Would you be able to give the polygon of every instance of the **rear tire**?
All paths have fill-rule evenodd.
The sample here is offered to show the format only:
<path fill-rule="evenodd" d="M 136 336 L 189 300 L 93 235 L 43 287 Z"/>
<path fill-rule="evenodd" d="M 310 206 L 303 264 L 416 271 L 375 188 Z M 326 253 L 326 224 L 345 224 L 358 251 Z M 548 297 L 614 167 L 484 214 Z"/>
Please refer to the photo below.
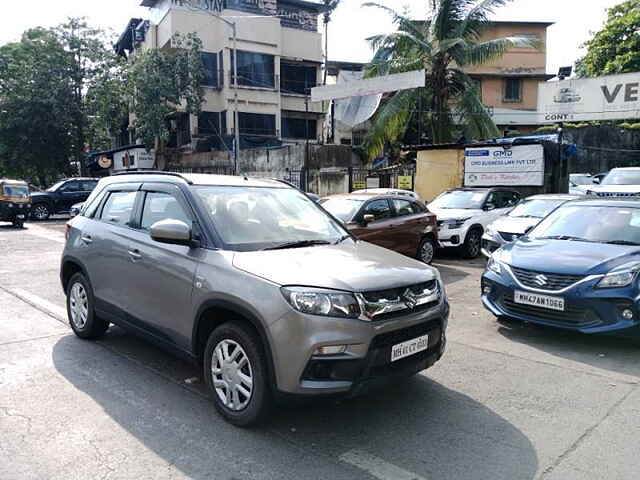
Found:
<path fill-rule="evenodd" d="M 22 229 L 23 227 L 24 229 L 24 220 L 14 219 L 13 222 L 12 221 L 14 227 Z"/>
<path fill-rule="evenodd" d="M 240 323 L 230 322 L 219 326 L 212 332 L 206 345 L 204 361 L 204 375 L 206 383 L 217 410 L 229 423 L 241 427 L 248 427 L 259 423 L 264 419 L 271 407 L 271 392 L 268 382 L 267 363 L 260 339 L 252 328 Z"/>
<path fill-rule="evenodd" d="M 40 221 L 44 221 L 49 219 L 51 212 L 48 206 L 43 203 L 33 205 L 31 215 L 33 219 Z"/>
<path fill-rule="evenodd" d="M 72 276 L 67 285 L 67 309 L 69 324 L 76 335 L 80 338 L 89 340 L 101 338 L 105 333 L 109 327 L 109 323 L 96 317 L 93 290 L 88 280 L 82 273 L 78 272 Z"/>
<path fill-rule="evenodd" d="M 481 251 L 481 243 L 482 231 L 478 228 L 474 228 L 468 232 L 464 243 L 461 248 L 463 258 L 468 259 L 475 259 L 480 255 Z"/>
<path fill-rule="evenodd" d="M 417 254 L 417 259 L 427 264 L 431 264 L 433 260 L 435 255 L 436 247 L 435 243 L 433 239 L 429 237 L 425 237 L 421 242 Z"/>

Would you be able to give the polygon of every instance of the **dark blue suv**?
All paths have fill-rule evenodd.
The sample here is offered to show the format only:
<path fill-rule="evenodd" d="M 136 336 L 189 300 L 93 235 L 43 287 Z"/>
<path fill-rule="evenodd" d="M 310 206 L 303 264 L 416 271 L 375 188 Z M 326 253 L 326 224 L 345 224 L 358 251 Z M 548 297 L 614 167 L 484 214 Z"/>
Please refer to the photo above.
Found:
<path fill-rule="evenodd" d="M 610 332 L 637 328 L 640 321 L 639 311 L 640 293 L 638 274 L 640 270 L 640 200 L 585 200 L 569 202 L 552 213 L 526 236 L 500 249 L 490 258 L 482 280 L 482 299 L 485 307 L 498 317 L 508 317 L 529 322 L 589 333 Z"/>

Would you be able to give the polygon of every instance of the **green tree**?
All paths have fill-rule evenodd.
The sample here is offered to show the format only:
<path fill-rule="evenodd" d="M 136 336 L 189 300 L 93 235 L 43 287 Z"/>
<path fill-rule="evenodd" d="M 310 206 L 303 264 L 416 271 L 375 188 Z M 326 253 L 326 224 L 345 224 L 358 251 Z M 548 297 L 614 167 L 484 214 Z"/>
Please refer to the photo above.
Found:
<path fill-rule="evenodd" d="M 130 67 L 128 79 L 129 94 L 132 99 L 133 126 L 137 137 L 149 148 L 155 147 L 159 151 L 171 136 L 168 122 L 170 118 L 181 112 L 198 115 L 204 100 L 204 91 L 202 85 L 205 75 L 201 54 L 202 43 L 195 33 L 185 35 L 177 34 L 172 38 L 172 49 L 149 49 L 137 53 Z"/>
<path fill-rule="evenodd" d="M 608 17 L 604 28 L 595 34 L 592 39 L 586 42 L 583 47 L 587 49 L 587 54 L 577 62 L 576 73 L 582 77 L 589 77 L 636 72 L 640 71 L 640 0 L 628 0 L 608 10 Z"/>
<path fill-rule="evenodd" d="M 46 185 L 63 174 L 71 173 L 69 161 L 73 146 L 71 135 L 72 129 L 70 106 L 73 102 L 73 90 L 70 80 L 70 65 L 67 53 L 59 39 L 52 31 L 36 28 L 25 32 L 19 42 L 6 44 L 0 47 L 0 174 L 28 179 Z"/>
<path fill-rule="evenodd" d="M 395 33 L 374 36 L 368 40 L 376 52 L 366 74 L 370 76 L 376 76 L 425 69 L 426 73 L 426 87 L 398 92 L 389 97 L 380 108 L 373 119 L 373 125 L 365 142 L 366 153 L 371 158 L 381 154 L 386 144 L 402 139 L 410 123 L 417 121 L 419 106 L 423 113 L 419 116 L 433 143 L 450 143 L 462 132 L 468 138 L 490 137 L 500 134 L 481 102 L 477 86 L 472 78 L 465 72 L 463 68 L 479 65 L 500 57 L 509 49 L 515 46 L 538 48 L 539 41 L 517 36 L 484 41 L 481 37 L 489 25 L 489 17 L 496 8 L 505 5 L 509 0 L 428 0 L 430 11 L 426 21 L 411 20 L 407 15 L 376 3 L 367 3 L 363 5 L 384 9 L 391 15 L 398 29 Z"/>
<path fill-rule="evenodd" d="M 112 46 L 114 38 L 102 30 L 91 27 L 84 18 L 71 18 L 54 30 L 69 55 L 70 69 L 70 79 L 74 94 L 74 100 L 70 107 L 72 119 L 73 156 L 76 163 L 84 171 L 85 148 L 102 149 L 111 147 L 111 138 L 114 137 L 127 114 L 124 73 L 126 65 L 125 60 L 117 56 Z"/>

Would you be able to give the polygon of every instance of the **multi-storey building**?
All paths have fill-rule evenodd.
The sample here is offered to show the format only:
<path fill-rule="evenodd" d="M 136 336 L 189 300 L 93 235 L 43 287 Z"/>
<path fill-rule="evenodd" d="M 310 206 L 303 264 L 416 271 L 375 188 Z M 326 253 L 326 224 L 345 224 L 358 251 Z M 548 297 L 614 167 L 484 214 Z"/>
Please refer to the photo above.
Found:
<path fill-rule="evenodd" d="M 196 33 L 203 43 L 203 61 L 207 75 L 203 85 L 205 92 L 205 99 L 200 116 L 182 114 L 171 120 L 174 131 L 170 146 L 188 151 L 231 150 L 233 146 L 235 97 L 233 70 L 233 40 L 231 23 L 235 23 L 237 32 L 238 114 L 242 148 L 247 148 L 310 140 L 315 141 L 322 135 L 323 104 L 309 102 L 310 88 L 320 83 L 323 57 L 322 36 L 318 31 L 318 16 L 322 8 L 320 4 L 302 0 L 143 0 L 142 5 L 150 8 L 149 20 L 132 19 L 115 47 L 124 56 L 141 49 L 171 47 L 171 39 L 176 34 Z M 119 143 L 133 143 L 125 136 Z"/>

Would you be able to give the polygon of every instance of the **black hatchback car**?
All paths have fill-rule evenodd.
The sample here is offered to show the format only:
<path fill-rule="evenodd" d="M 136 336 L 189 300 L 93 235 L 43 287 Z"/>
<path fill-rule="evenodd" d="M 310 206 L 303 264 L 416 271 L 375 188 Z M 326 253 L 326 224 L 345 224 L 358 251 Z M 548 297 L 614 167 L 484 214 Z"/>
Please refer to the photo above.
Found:
<path fill-rule="evenodd" d="M 47 220 L 51 215 L 65 213 L 69 213 L 72 206 L 78 203 L 83 202 L 87 199 L 98 183 L 98 179 L 92 178 L 73 178 L 60 181 L 55 184 L 44 192 L 35 192 L 31 194 L 32 205 L 31 216 L 34 220 Z"/>

